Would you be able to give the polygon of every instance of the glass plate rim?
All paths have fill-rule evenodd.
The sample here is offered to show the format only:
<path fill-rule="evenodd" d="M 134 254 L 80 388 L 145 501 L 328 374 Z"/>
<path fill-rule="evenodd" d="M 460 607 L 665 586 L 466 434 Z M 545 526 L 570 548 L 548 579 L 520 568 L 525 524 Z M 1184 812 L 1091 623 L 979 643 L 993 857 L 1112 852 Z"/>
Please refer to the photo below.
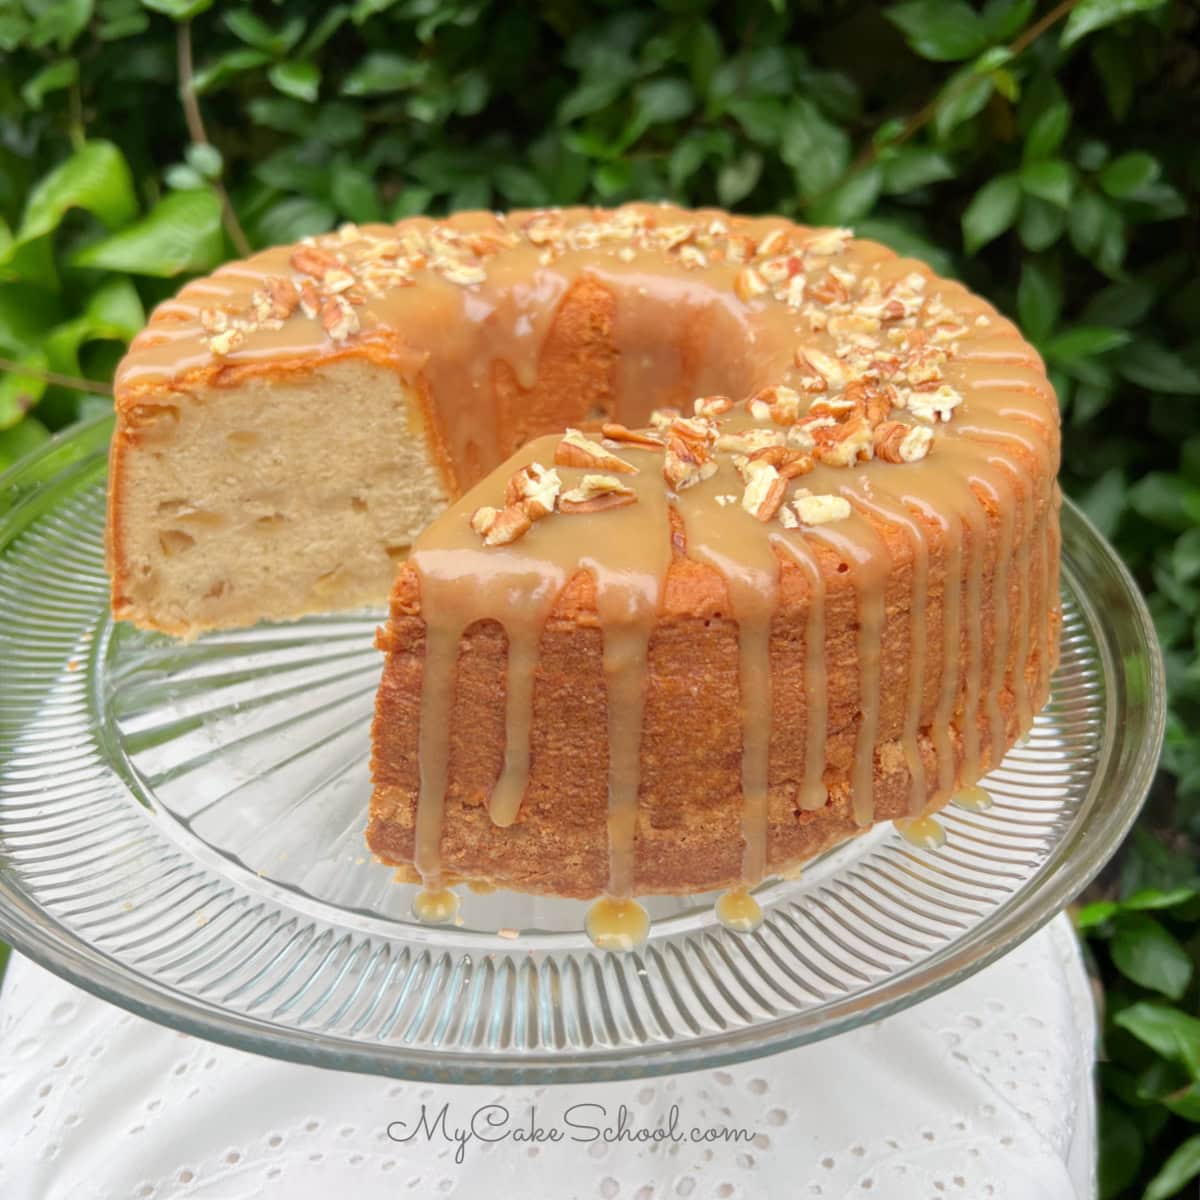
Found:
<path fill-rule="evenodd" d="M 1085 515 L 1068 500 L 1063 501 L 1063 574 L 1096 641 L 1107 684 L 1116 686 L 1117 698 L 1109 707 L 1104 750 L 1085 803 L 1093 808 L 1100 789 L 1116 789 L 1102 821 L 1076 821 L 1029 881 L 972 929 L 952 939 L 926 959 L 833 1004 L 831 1009 L 790 1014 L 738 1029 L 708 1033 L 677 1044 L 590 1050 L 585 1062 L 563 1061 L 562 1053 L 506 1051 L 467 1061 L 461 1052 L 443 1053 L 401 1045 L 368 1046 L 337 1035 L 314 1033 L 227 1010 L 215 1010 L 168 986 L 151 986 L 128 971 L 114 967 L 90 945 L 8 885 L 8 871 L 0 858 L 0 936 L 40 965 L 98 997 L 168 1027 L 235 1048 L 310 1065 L 417 1080 L 464 1083 L 560 1083 L 638 1078 L 726 1065 L 784 1051 L 886 1017 L 947 988 L 991 964 L 1050 920 L 1101 871 L 1136 820 L 1159 760 L 1166 722 L 1165 671 L 1152 620 L 1129 570 Z M 105 414 L 66 429 L 0 475 L 0 559 L 11 540 L 65 487 L 81 485 L 103 470 L 113 416 Z M 1102 616 L 1086 583 L 1106 575 L 1126 605 L 1127 627 L 1116 628 Z M 1111 735 L 1134 687 L 1141 692 L 1143 735 L 1136 745 L 1123 735 L 1115 762 Z M 1133 679 L 1114 653 L 1122 647 L 1140 654 L 1145 674 Z"/>

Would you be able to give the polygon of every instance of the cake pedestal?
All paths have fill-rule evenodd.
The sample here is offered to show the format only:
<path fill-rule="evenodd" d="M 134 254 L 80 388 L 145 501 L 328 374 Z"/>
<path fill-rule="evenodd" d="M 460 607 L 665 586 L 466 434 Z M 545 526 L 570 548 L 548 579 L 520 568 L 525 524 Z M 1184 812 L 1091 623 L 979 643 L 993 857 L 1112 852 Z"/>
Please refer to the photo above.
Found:
<path fill-rule="evenodd" d="M 712 896 L 652 899 L 650 941 L 635 954 L 598 953 L 583 934 L 584 904 L 511 895 L 464 896 L 460 926 L 424 927 L 411 919 L 412 889 L 394 884 L 390 870 L 368 860 L 361 838 L 368 793 L 368 725 L 381 662 L 371 643 L 378 614 L 344 615 L 206 636 L 187 646 L 111 623 L 103 563 L 104 479 L 109 422 L 99 421 L 62 436 L 0 481 L 0 843 L 0 934 L 53 972 L 140 1015 L 230 1046 L 315 1065 L 439 1082 L 505 1084 L 625 1079 L 720 1066 L 810 1043 L 876 1020 L 945 989 L 1001 956 L 1057 913 L 1098 871 L 1132 824 L 1156 765 L 1164 718 L 1162 667 L 1149 618 L 1125 569 L 1074 507 L 1063 508 L 1063 661 L 1031 735 L 984 781 L 995 802 L 987 812 L 945 811 L 946 846 L 922 851 L 882 826 L 813 864 L 799 880 L 769 883 L 756 892 L 766 917 L 754 935 L 731 934 L 715 921 Z"/>

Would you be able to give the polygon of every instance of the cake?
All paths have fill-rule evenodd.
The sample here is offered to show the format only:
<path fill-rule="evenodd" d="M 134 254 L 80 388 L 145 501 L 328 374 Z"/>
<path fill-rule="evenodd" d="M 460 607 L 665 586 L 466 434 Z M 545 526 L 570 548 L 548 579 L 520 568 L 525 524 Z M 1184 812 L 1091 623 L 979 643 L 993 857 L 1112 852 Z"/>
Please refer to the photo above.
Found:
<path fill-rule="evenodd" d="M 1047 696 L 1058 634 L 1058 408 L 1039 357 L 1008 320 L 966 289 L 849 232 L 665 206 L 479 214 L 347 229 L 225 267 L 158 308 L 120 368 L 110 476 L 109 558 L 116 616 L 184 637 L 215 628 L 390 601 L 375 725 L 369 846 L 434 896 L 457 881 L 582 898 L 739 889 L 788 870 L 879 820 L 923 817 L 986 773 L 1028 729 Z"/>

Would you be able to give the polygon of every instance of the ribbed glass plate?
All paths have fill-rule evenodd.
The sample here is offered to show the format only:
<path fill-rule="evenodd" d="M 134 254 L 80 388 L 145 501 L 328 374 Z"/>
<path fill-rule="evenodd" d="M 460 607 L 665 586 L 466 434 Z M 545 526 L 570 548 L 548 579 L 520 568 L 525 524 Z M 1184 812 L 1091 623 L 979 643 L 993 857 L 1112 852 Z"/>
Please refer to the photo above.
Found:
<path fill-rule="evenodd" d="M 1052 699 L 1030 735 L 985 782 L 996 803 L 988 812 L 945 811 L 946 847 L 922 852 L 884 826 L 814 863 L 798 881 L 768 884 L 759 893 L 767 919 L 751 937 L 726 932 L 712 917 L 713 896 L 653 900 L 651 940 L 637 954 L 598 953 L 582 933 L 584 904 L 502 894 L 464 897 L 459 927 L 421 927 L 408 915 L 413 892 L 368 856 L 361 838 L 368 798 L 369 721 L 382 658 L 372 647 L 378 614 L 327 617 L 207 636 L 187 646 L 110 622 L 103 554 L 105 452 L 110 425 L 102 420 L 61 438 L 0 481 L 0 933 L 44 965 L 104 997 L 154 1019 L 235 1046 L 330 1067 L 449 1081 L 559 1081 L 646 1075 L 739 1060 L 828 1036 L 912 1003 L 993 960 L 1059 910 L 1100 868 L 1134 820 L 1156 764 L 1164 720 L 1162 668 L 1148 617 L 1126 572 L 1075 508 L 1063 509 L 1065 637 Z"/>

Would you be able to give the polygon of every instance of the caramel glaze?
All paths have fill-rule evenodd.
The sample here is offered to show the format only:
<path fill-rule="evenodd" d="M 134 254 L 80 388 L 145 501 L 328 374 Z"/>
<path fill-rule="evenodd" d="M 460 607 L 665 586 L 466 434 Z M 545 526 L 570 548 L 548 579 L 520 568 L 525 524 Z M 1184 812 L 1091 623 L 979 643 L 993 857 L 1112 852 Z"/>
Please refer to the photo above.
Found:
<path fill-rule="evenodd" d="M 655 884 L 637 865 L 648 656 L 666 608 L 671 564 L 683 557 L 719 572 L 727 601 L 718 618 L 736 622 L 741 756 L 741 885 L 749 886 L 790 863 L 772 859 L 772 741 L 803 737 L 804 758 L 795 807 L 814 814 L 826 806 L 830 583 L 845 574 L 854 593 L 858 688 L 850 805 L 858 829 L 873 822 L 882 706 L 899 704 L 910 814 L 926 813 L 997 761 L 1009 744 L 1001 695 L 1015 706 L 1019 734 L 1027 730 L 1052 669 L 1058 550 L 1052 519 L 1058 450 L 1057 406 L 1036 353 L 982 300 L 880 246 L 784 222 L 637 204 L 611 213 L 580 209 L 551 213 L 465 213 L 441 223 L 416 218 L 394 227 L 369 226 L 316 240 L 352 277 L 353 331 L 297 313 L 246 329 L 217 353 L 206 311 L 244 312 L 272 276 L 302 282 L 294 250 L 272 249 L 191 285 L 159 310 L 120 368 L 117 404 L 130 420 L 155 387 L 292 369 L 352 354 L 392 364 L 417 392 L 450 494 L 478 485 L 422 535 L 397 585 L 392 631 L 382 638 L 394 656 L 411 651 L 413 638 L 394 629 L 399 614 L 420 617 L 419 790 L 409 819 L 411 860 L 430 893 L 471 872 L 469 862 L 448 873 L 442 861 L 452 721 L 465 650 L 498 629 L 507 653 L 503 763 L 489 789 L 488 814 L 498 831 L 520 824 L 531 771 L 531 730 L 544 632 L 556 604 L 581 573 L 592 578 L 592 600 L 578 618 L 602 637 L 608 771 L 607 894 L 621 902 Z M 610 446 L 636 470 L 621 476 L 637 502 L 609 511 L 547 517 L 512 545 L 485 546 L 469 524 L 475 509 L 501 505 L 506 480 L 526 463 L 553 463 L 557 438 L 530 442 L 489 476 L 529 428 L 519 413 L 540 403 L 539 351 L 556 313 L 579 288 L 592 289 L 596 340 L 612 350 L 573 381 L 591 416 L 644 426 L 652 410 L 720 394 L 741 401 L 774 384 L 797 389 L 805 403 L 842 392 L 847 374 L 907 393 L 944 385 L 956 397 L 954 411 L 924 418 L 902 398 L 892 418 L 934 429 L 933 449 L 920 461 L 819 465 L 796 483 L 815 495 L 847 499 L 851 515 L 828 523 L 789 528 L 746 511 L 732 455 L 719 456 L 715 475 L 682 490 L 664 484 L 661 450 Z M 777 729 L 772 661 L 785 570 L 800 580 L 805 729 Z M 890 579 L 906 572 L 910 669 L 904 697 L 880 696 Z M 376 785 L 394 791 L 399 774 L 380 756 L 398 684 L 386 671 L 376 728 Z M 378 853 L 403 862 L 386 815 L 375 813 L 370 838 Z M 907 359 L 903 377 L 893 376 L 895 348 L 937 358 L 931 372 Z M 742 408 L 724 422 L 729 431 L 772 425 Z M 690 890 L 730 882 L 697 866 Z M 940 652 L 935 694 L 926 694 L 924 664 Z M 997 613 L 989 636 L 976 616 L 987 599 Z M 559 466 L 564 490 L 582 481 L 583 469 Z M 582 882 L 555 890 L 595 895 L 595 885 Z M 941 566 L 937 596 L 931 594 L 930 563 Z M 927 617 L 935 601 L 942 627 L 931 631 Z M 879 310 L 894 295 L 903 316 Z M 995 522 L 999 541 L 984 561 Z"/>

